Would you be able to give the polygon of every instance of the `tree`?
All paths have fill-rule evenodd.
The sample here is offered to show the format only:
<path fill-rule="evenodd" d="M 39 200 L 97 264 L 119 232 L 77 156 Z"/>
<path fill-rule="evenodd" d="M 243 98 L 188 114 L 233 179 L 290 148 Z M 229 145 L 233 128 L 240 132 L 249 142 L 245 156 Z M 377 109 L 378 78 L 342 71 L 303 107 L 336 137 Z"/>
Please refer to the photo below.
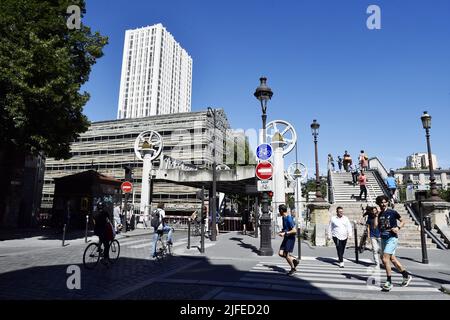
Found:
<path fill-rule="evenodd" d="M 244 166 L 256 163 L 255 162 L 255 156 L 250 147 L 248 137 L 243 135 L 236 136 L 231 132 L 227 132 L 227 136 L 224 140 L 224 147 L 223 147 L 225 151 L 223 157 L 223 162 L 228 165 L 232 169 L 238 166 Z M 230 163 L 230 155 L 225 152 L 232 152 L 232 163 Z M 233 150 L 231 151 L 229 146 L 232 146 Z"/>
<path fill-rule="evenodd" d="M 89 99 L 89 94 L 85 92 L 79 93 L 81 86 L 88 80 L 92 65 L 103 55 L 102 49 L 107 43 L 107 38 L 102 36 L 98 32 L 92 33 L 90 28 L 81 23 L 80 29 L 69 29 L 66 23 L 70 15 L 65 12 L 70 5 L 76 5 L 80 8 L 81 18 L 86 13 L 84 0 L 2 0 L 2 7 L 0 11 L 0 149 L 10 148 L 30 154 L 41 154 L 59 159 L 70 157 L 70 145 L 80 134 L 88 129 L 89 122 L 86 116 L 82 114 L 83 107 Z"/>

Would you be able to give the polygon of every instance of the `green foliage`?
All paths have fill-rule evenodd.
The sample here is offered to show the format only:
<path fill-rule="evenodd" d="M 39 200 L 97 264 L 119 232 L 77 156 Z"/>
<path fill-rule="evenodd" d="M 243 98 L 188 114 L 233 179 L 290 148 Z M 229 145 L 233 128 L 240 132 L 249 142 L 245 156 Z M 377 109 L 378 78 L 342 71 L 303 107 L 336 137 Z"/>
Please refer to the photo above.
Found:
<path fill-rule="evenodd" d="M 223 159 L 223 163 L 227 164 L 232 169 L 238 166 L 245 166 L 254 163 L 255 156 L 249 145 L 248 137 L 246 135 L 244 141 L 242 141 L 236 137 L 229 133 L 224 141 L 224 150 L 232 151 L 226 146 L 233 145 L 233 163 L 229 163 L 228 155 L 224 151 Z"/>
<path fill-rule="evenodd" d="M 310 179 L 309 178 L 302 188 L 302 196 L 306 198 L 309 192 L 315 192 L 316 190 L 316 180 L 314 179 Z M 325 197 L 327 194 L 327 184 L 325 180 L 321 179 L 321 183 L 320 188 L 323 197 Z"/>
<path fill-rule="evenodd" d="M 446 190 L 440 189 L 439 192 L 440 197 L 444 200 L 448 202 L 450 202 L 450 190 Z"/>
<path fill-rule="evenodd" d="M 82 110 L 89 98 L 88 92 L 79 92 L 82 84 L 88 80 L 92 65 L 103 55 L 102 49 L 107 43 L 107 38 L 102 36 L 98 32 L 92 33 L 90 28 L 81 23 L 81 28 L 69 30 L 66 23 L 69 16 L 66 12 L 68 6 L 77 5 L 81 8 L 81 17 L 86 13 L 84 0 L 2 0 L 0 15 L 0 145 L 13 143 L 19 150 L 34 154 L 42 152 L 47 156 L 58 158 L 68 158 L 71 144 L 82 132 L 88 130 L 89 122 L 86 116 L 82 114 Z"/>

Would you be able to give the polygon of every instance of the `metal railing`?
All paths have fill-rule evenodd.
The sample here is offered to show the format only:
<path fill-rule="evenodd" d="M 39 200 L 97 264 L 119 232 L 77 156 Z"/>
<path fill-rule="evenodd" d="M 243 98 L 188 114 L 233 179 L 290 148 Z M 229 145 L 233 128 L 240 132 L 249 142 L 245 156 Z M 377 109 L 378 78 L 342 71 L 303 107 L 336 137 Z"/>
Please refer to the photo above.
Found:
<path fill-rule="evenodd" d="M 425 226 L 422 226 L 425 233 L 426 233 L 428 237 L 432 239 L 435 244 L 441 249 L 447 250 L 448 249 L 446 244 L 438 237 L 430 231 L 425 228 Z M 405 206 L 406 209 L 416 224 L 420 227 L 421 227 L 421 223 L 418 217 L 417 216 L 415 211 L 410 203 L 406 203 Z"/>

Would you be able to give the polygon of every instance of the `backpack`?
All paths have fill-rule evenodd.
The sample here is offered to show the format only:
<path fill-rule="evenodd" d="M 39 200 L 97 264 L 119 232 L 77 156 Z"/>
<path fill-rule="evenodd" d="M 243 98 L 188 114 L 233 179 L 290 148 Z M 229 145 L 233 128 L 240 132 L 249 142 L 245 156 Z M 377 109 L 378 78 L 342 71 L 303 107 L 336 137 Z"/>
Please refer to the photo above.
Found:
<path fill-rule="evenodd" d="M 150 223 L 153 228 L 157 229 L 159 227 L 161 219 L 160 214 L 160 210 L 158 209 L 153 210 Z"/>

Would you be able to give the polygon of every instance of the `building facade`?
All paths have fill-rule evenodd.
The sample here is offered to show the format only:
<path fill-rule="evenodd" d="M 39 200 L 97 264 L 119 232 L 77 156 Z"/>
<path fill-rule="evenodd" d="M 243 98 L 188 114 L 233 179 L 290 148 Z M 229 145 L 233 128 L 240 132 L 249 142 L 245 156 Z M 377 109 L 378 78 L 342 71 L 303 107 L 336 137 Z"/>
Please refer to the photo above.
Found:
<path fill-rule="evenodd" d="M 422 169 L 420 170 L 399 170 L 395 171 L 395 176 L 399 184 L 408 184 L 408 182 L 421 188 L 422 189 L 428 189 L 430 182 L 430 174 L 428 169 Z M 436 184 L 439 189 L 447 190 L 450 186 L 450 169 L 445 170 L 434 170 Z"/>
<path fill-rule="evenodd" d="M 121 180 L 125 178 L 125 166 L 133 167 L 133 193 L 132 198 L 135 209 L 139 209 L 143 162 L 136 158 L 134 150 L 134 142 L 140 133 L 149 130 L 157 131 L 161 135 L 163 142 L 163 149 L 161 155 L 153 161 L 153 168 L 157 169 L 160 165 L 183 163 L 187 168 L 198 169 L 211 168 L 213 161 L 212 153 L 213 149 L 213 120 L 203 111 L 139 118 L 94 122 L 87 132 L 83 133 L 71 147 L 72 158 L 64 160 L 47 159 L 46 163 L 41 207 L 43 211 L 52 209 L 54 189 L 54 179 L 92 169 L 96 170 L 100 173 L 113 178 Z M 162 202 L 166 204 L 166 213 L 171 214 L 193 212 L 198 206 L 196 196 L 197 189 L 171 183 L 158 182 L 153 185 L 152 204 Z M 216 159 L 223 159 L 224 148 L 223 141 L 229 127 L 228 121 L 223 110 L 219 108 L 216 134 L 217 138 Z"/>
<path fill-rule="evenodd" d="M 415 153 L 409 156 L 408 156 L 406 161 L 406 165 L 408 168 L 417 169 L 421 169 L 428 168 L 429 166 L 429 160 L 428 153 Z M 439 168 L 439 167 L 436 155 L 432 154 L 432 158 L 433 166 L 434 169 Z"/>
<path fill-rule="evenodd" d="M 117 119 L 134 118 L 191 111 L 192 71 L 192 59 L 186 51 L 177 43 L 172 35 L 160 24 L 131 30 L 126 30 L 124 44 Z"/>

